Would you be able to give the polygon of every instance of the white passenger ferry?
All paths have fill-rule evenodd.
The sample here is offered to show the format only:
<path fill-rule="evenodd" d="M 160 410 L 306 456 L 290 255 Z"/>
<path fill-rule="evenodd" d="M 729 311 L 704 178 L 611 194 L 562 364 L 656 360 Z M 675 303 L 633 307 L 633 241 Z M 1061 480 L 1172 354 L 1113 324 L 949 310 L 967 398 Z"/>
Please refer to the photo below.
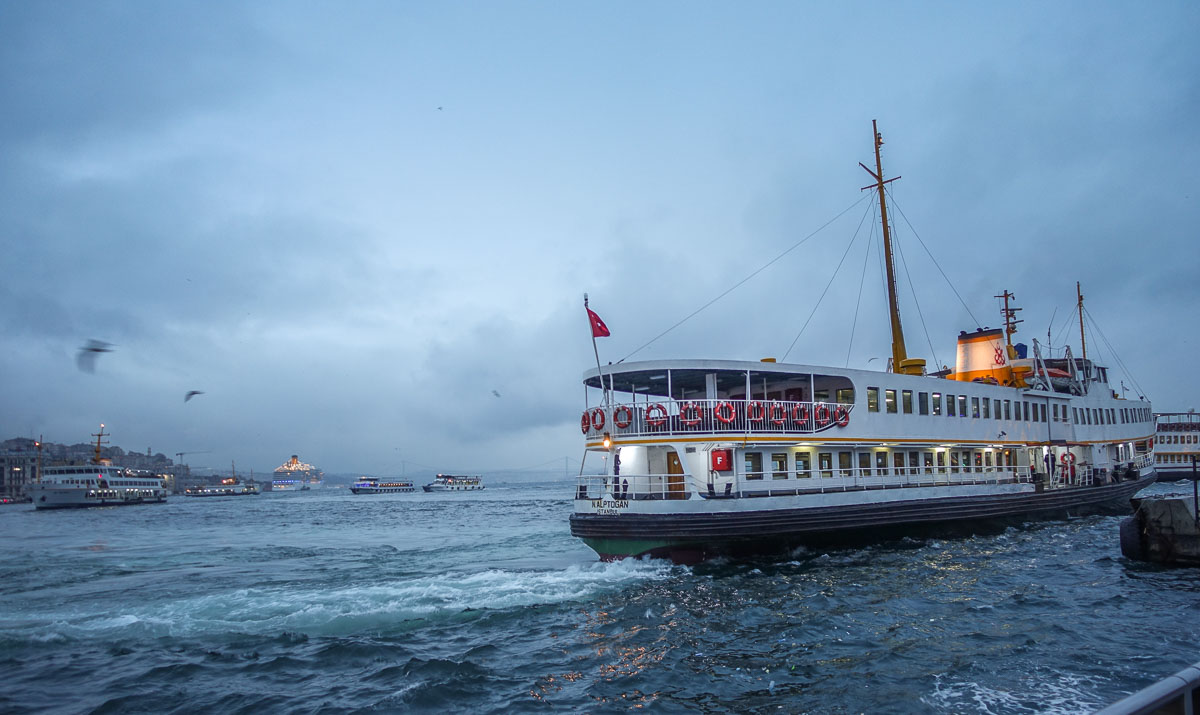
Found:
<path fill-rule="evenodd" d="M 368 478 L 364 477 L 350 487 L 351 492 L 355 494 L 403 493 L 410 492 L 415 492 L 415 486 L 413 482 L 408 480 L 401 480 L 385 482 L 381 482 L 376 478 Z"/>
<path fill-rule="evenodd" d="M 36 509 L 48 509 L 159 503 L 167 501 L 167 492 L 162 478 L 150 475 L 139 475 L 100 458 L 104 424 L 99 432 L 93 435 L 97 438 L 93 463 L 86 465 L 48 466 L 40 470 L 39 479 L 28 488 Z"/>
<path fill-rule="evenodd" d="M 887 372 L 798 364 L 728 360 L 657 360 L 610 365 L 584 373 L 586 407 L 581 419 L 586 454 L 575 497 L 570 530 L 606 560 L 648 554 L 688 562 L 723 553 L 753 553 L 811 540 L 877 534 L 889 528 L 1064 512 L 1127 505 L 1132 494 L 1155 481 L 1151 453 L 1154 419 L 1150 403 L 1119 398 L 1109 385 L 1106 369 L 1083 356 L 1045 359 L 1036 340 L 1032 356 L 1010 342 L 1018 322 L 1004 292 L 1005 330 L 980 330 L 959 335 L 955 369 L 928 375 L 921 360 L 907 357 L 900 323 L 879 146 L 882 142 L 876 132 L 875 190 L 879 192 L 894 350 Z"/>
<path fill-rule="evenodd" d="M 451 491 L 451 492 L 480 490 L 485 489 L 480 476 L 462 476 L 437 474 L 434 482 L 422 486 L 424 492 L 434 492 Z"/>
<path fill-rule="evenodd" d="M 1156 413 L 1156 435 L 1154 441 L 1154 458 L 1159 481 L 1174 481 L 1193 478 L 1193 460 L 1200 461 L 1200 416 L 1193 411 L 1183 413 Z"/>

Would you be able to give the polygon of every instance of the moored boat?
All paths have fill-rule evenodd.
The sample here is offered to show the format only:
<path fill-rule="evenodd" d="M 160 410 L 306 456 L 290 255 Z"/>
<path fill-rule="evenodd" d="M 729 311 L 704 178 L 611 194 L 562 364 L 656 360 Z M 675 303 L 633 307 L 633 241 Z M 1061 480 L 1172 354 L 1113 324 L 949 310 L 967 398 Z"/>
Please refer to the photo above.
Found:
<path fill-rule="evenodd" d="M 352 493 L 357 494 L 402 493 L 415 491 L 415 486 L 413 482 L 408 480 L 401 480 L 382 482 L 376 478 L 364 478 L 349 487 Z"/>
<path fill-rule="evenodd" d="M 482 490 L 484 487 L 481 476 L 465 476 L 438 474 L 433 482 L 422 486 L 424 492 L 453 492 Z"/>
<path fill-rule="evenodd" d="M 51 465 L 40 469 L 37 481 L 28 487 L 31 499 L 37 509 L 50 509 L 161 503 L 167 501 L 167 492 L 162 478 L 152 474 L 140 474 L 113 464 L 101 457 L 102 439 L 105 435 L 102 424 L 99 433 L 92 435 L 97 438 L 94 457 L 89 465 Z"/>
<path fill-rule="evenodd" d="M 1004 330 L 981 329 L 959 335 L 955 368 L 928 374 L 923 360 L 908 357 L 900 321 L 880 153 L 881 139 L 876 131 L 874 180 L 880 206 L 892 333 L 892 356 L 886 371 L 734 360 L 656 360 L 599 366 L 583 374 L 588 403 L 581 418 L 586 464 L 577 484 L 570 530 L 605 559 L 649 555 L 693 561 L 725 553 L 756 553 L 811 541 L 859 537 L 917 525 L 967 523 L 996 518 L 1048 515 L 1121 506 L 1156 477 L 1151 453 L 1154 419 L 1149 401 L 1121 399 L 1110 387 L 1106 369 L 1084 356 L 1046 357 L 1035 339 L 1032 354 L 1010 341 L 1018 323 L 1004 291 Z M 594 337 L 608 335 L 607 327 L 589 310 Z"/>
<path fill-rule="evenodd" d="M 1185 412 L 1157 413 L 1153 453 L 1159 481 L 1176 481 L 1184 479 L 1192 479 L 1195 474 L 1200 473 L 1200 468 L 1195 467 L 1194 463 L 1200 461 L 1200 416 L 1193 411 Z"/>

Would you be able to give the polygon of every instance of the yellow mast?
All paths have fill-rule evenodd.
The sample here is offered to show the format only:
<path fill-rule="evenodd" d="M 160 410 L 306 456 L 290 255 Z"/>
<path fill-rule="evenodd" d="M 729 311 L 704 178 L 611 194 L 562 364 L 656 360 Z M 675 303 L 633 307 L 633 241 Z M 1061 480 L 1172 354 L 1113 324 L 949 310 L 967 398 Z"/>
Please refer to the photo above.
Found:
<path fill-rule="evenodd" d="M 883 180 L 880 148 L 883 143 L 881 135 L 877 129 L 877 120 L 872 120 L 876 164 L 876 170 L 872 171 L 860 162 L 860 166 L 875 178 L 876 183 L 862 189 L 876 188 L 879 197 L 884 244 L 886 273 L 892 336 L 892 372 L 919 375 L 924 372 L 925 361 L 921 359 L 911 359 L 907 356 L 898 305 L 894 264 L 889 225 L 887 217 L 884 185 L 901 177 Z"/>
<path fill-rule="evenodd" d="M 101 454 L 102 438 L 105 436 L 103 430 L 105 425 L 101 423 L 99 433 L 94 433 L 91 435 L 97 438 L 94 455 L 93 463 L 98 464 L 102 464 Z"/>

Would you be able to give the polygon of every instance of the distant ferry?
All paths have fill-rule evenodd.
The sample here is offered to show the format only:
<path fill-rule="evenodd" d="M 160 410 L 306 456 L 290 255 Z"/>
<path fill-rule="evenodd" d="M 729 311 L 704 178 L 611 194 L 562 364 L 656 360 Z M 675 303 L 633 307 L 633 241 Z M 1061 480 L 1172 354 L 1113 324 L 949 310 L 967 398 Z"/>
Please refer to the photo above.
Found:
<path fill-rule="evenodd" d="M 1154 442 L 1154 456 L 1159 481 L 1173 481 L 1192 478 L 1193 472 L 1193 460 L 1200 460 L 1200 415 L 1193 412 L 1185 413 L 1156 413 L 1156 434 Z"/>
<path fill-rule="evenodd" d="M 413 492 L 416 490 L 413 482 L 405 480 L 382 482 L 375 478 L 364 478 L 350 487 L 353 494 L 367 494 L 390 493 Z"/>
<path fill-rule="evenodd" d="M 208 485 L 189 488 L 184 491 L 184 495 L 190 497 L 216 497 L 258 495 L 259 490 L 256 484 L 241 483 L 235 478 L 227 478 L 222 480 L 221 485 Z"/>
<path fill-rule="evenodd" d="M 434 482 L 423 486 L 424 492 L 459 491 L 470 491 L 485 489 L 480 476 L 461 476 L 437 474 Z"/>
<path fill-rule="evenodd" d="M 323 486 L 323 472 L 310 464 L 300 462 L 297 455 L 292 455 L 288 461 L 274 470 L 274 477 L 272 484 L 272 491 L 305 491 Z"/>
<path fill-rule="evenodd" d="M 135 474 L 124 468 L 110 464 L 100 458 L 104 424 L 100 427 L 97 439 L 92 465 L 76 465 L 49 466 L 42 469 L 38 481 L 30 485 L 29 491 L 36 509 L 45 509 L 161 503 L 167 501 L 167 492 L 162 477 Z"/>
<path fill-rule="evenodd" d="M 1010 341 L 1018 322 L 1007 291 L 1002 294 L 1005 331 L 985 328 L 959 334 L 955 368 L 926 372 L 925 361 L 907 355 L 898 307 L 893 256 L 878 133 L 874 131 L 876 168 L 871 171 L 880 211 L 893 349 L 886 372 L 804 364 L 715 359 L 648 360 L 599 366 L 584 373 L 585 407 L 580 419 L 585 459 L 570 518 L 570 531 L 605 559 L 652 555 L 689 563 L 725 553 L 752 554 L 775 551 L 799 543 L 878 535 L 888 529 L 938 523 L 974 524 L 985 519 L 1061 514 L 1088 509 L 1128 509 L 1130 496 L 1154 482 L 1154 416 L 1149 401 L 1121 398 L 1109 385 L 1107 369 L 1088 358 L 1082 332 L 1083 300 L 1077 285 L 1083 357 L 1050 358 L 1035 339 L 1032 351 Z M 733 324 L 713 332 L 719 343 L 752 339 Z M 608 334 L 602 322 L 589 311 L 594 337 Z M 1003 260 L 1001 246 L 989 258 Z"/>

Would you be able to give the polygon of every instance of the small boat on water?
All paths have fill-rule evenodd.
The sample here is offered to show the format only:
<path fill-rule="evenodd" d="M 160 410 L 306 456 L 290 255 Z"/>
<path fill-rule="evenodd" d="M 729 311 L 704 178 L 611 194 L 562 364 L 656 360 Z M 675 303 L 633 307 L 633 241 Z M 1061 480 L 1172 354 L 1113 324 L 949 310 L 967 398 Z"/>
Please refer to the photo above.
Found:
<path fill-rule="evenodd" d="M 364 478 L 351 486 L 350 489 L 353 494 L 370 494 L 415 492 L 415 486 L 412 481 L 404 480 L 381 482 L 376 478 Z"/>
<path fill-rule="evenodd" d="M 37 481 L 29 486 L 29 492 L 36 509 L 50 509 L 126 505 L 166 502 L 168 494 L 162 478 L 151 474 L 139 474 L 112 464 L 109 460 L 101 458 L 102 439 L 105 435 L 102 424 L 99 433 L 91 435 L 97 438 L 94 457 L 88 465 L 60 465 L 48 466 L 40 470 Z"/>
<path fill-rule="evenodd" d="M 422 486 L 425 492 L 441 492 L 448 491 L 453 492 L 482 490 L 484 487 L 481 476 L 464 476 L 437 474 L 434 482 Z"/>
<path fill-rule="evenodd" d="M 982 328 L 958 335 L 956 368 L 927 372 L 924 361 L 907 355 L 898 306 L 894 263 L 880 150 L 882 139 L 875 130 L 875 169 L 868 168 L 879 201 L 893 350 L 886 371 L 775 362 L 714 359 L 619 361 L 584 372 L 585 408 L 581 417 L 585 463 L 577 484 L 570 530 L 606 560 L 651 555 L 689 563 L 724 554 L 759 554 L 809 542 L 878 537 L 881 533 L 926 524 L 973 524 L 983 520 L 1129 507 L 1130 496 L 1155 481 L 1153 413 L 1149 401 L 1122 398 L 1109 386 L 1108 369 L 1088 358 L 1083 333 L 1083 299 L 1077 285 L 1083 357 L 1074 358 L 1068 348 L 1055 360 L 1034 339 L 1032 352 L 1010 341 L 1018 323 L 1008 290 L 1002 294 L 1004 330 Z M 610 335 L 606 326 L 589 308 L 593 339 Z"/>
<path fill-rule="evenodd" d="M 1193 461 L 1200 461 L 1200 414 L 1190 412 L 1156 413 L 1156 432 L 1154 440 L 1154 458 L 1159 481 L 1175 481 L 1193 478 L 1200 470 L 1193 467 Z"/>

